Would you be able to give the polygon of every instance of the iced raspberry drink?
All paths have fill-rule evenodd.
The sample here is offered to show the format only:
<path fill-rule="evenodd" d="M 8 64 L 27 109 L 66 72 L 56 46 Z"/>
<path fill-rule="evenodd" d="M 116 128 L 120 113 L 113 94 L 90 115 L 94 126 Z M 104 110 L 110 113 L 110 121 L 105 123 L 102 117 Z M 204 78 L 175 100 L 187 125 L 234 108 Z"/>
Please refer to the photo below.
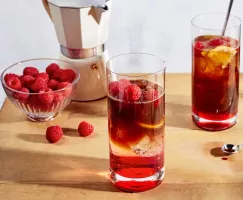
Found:
<path fill-rule="evenodd" d="M 192 48 L 192 105 L 193 121 L 201 128 L 214 131 L 221 130 L 231 127 L 236 123 L 237 119 L 238 107 L 239 85 L 240 52 L 240 45 L 239 38 L 235 37 L 227 36 L 227 31 L 224 37 L 214 34 L 201 35 L 194 38 Z M 230 33 L 235 32 L 232 29 Z"/>
<path fill-rule="evenodd" d="M 133 192 L 138 192 L 150 189 L 156 186 L 162 181 L 164 174 L 164 125 L 165 127 L 164 91 L 163 84 L 161 85 L 149 80 L 129 77 L 114 81 L 110 81 L 108 85 L 108 126 L 109 134 L 110 156 L 110 160 L 111 180 L 117 187 L 123 190 Z"/>

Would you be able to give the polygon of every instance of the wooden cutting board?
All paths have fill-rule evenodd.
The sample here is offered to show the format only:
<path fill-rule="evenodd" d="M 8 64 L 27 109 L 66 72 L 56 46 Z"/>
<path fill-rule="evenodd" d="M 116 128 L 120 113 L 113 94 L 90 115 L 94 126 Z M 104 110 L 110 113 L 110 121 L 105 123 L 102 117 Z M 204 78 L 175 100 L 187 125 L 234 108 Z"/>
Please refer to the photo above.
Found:
<path fill-rule="evenodd" d="M 243 109 L 243 87 L 240 88 L 240 95 L 239 118 L 238 123 L 230 129 L 218 132 L 207 132 L 199 129 L 191 122 L 191 87 L 189 74 L 168 74 L 166 78 L 166 136 L 165 147 L 166 173 L 164 181 L 161 185 L 149 191 L 133 194 L 121 192 L 110 183 L 107 177 L 109 167 L 106 99 L 85 103 L 71 103 L 53 122 L 37 123 L 28 121 L 25 116 L 6 99 L 0 114 L 0 200 L 7 200 L 31 200 L 60 200 L 67 199 L 71 200 L 116 199 L 138 200 L 166 199 L 173 200 L 177 199 L 188 200 L 192 199 L 201 200 L 214 200 L 243 199 L 243 151 L 231 156 L 226 156 L 221 153 L 220 148 L 224 143 L 238 143 L 243 142 L 243 125 L 242 121 Z M 48 126 L 58 124 L 64 128 L 65 136 L 58 144 L 49 144 L 45 138 L 45 131 Z M 95 132 L 92 136 L 85 138 L 79 137 L 76 130 L 80 120 L 87 120 L 95 126 Z M 243 76 L 241 76 L 241 86 L 243 82 Z"/>

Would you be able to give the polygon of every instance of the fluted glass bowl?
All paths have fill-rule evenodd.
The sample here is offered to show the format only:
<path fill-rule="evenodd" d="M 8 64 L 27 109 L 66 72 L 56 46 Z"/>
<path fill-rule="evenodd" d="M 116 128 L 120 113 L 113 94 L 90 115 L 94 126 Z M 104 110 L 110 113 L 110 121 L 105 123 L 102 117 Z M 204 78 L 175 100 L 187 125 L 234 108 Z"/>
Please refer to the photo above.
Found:
<path fill-rule="evenodd" d="M 12 65 L 3 71 L 1 75 L 1 82 L 5 92 L 7 96 L 13 104 L 24 112 L 30 120 L 35 121 L 49 121 L 55 118 L 71 101 L 76 89 L 80 76 L 78 69 L 71 63 L 62 60 L 41 58 L 42 59 L 34 59 L 22 61 Z M 29 88 L 29 92 L 22 91 L 14 89 L 9 86 L 9 81 L 7 84 L 4 77 L 8 74 L 17 74 L 19 79 L 23 85 L 23 70 L 27 67 L 31 66 L 36 68 L 40 72 L 46 72 L 46 67 L 53 63 L 57 64 L 62 70 L 71 69 L 75 73 L 75 77 L 71 83 L 63 87 L 63 85 L 55 89 L 51 90 L 47 89 L 43 91 L 35 92 L 31 91 L 31 85 Z M 58 75 L 54 78 L 57 79 L 58 83 L 59 84 L 64 81 L 60 80 Z M 53 79 L 50 74 L 49 79 Z M 20 86 L 23 88 L 25 86 Z"/>

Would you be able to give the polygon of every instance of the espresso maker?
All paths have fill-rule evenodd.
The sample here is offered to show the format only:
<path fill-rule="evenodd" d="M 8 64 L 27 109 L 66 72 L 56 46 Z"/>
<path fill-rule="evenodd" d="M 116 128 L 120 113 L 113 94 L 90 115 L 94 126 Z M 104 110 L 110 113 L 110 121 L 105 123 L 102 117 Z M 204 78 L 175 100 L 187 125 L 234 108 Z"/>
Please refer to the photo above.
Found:
<path fill-rule="evenodd" d="M 102 98 L 106 96 L 106 90 L 104 86 L 105 74 L 105 63 L 108 58 L 108 53 L 105 48 L 105 44 L 108 38 L 109 19 L 111 10 L 111 0 L 42 0 L 45 8 L 51 19 L 54 25 L 58 41 L 60 45 L 60 59 L 68 61 L 74 64 L 80 70 L 80 80 L 77 87 L 76 93 L 73 98 L 74 101 L 90 101 Z"/>

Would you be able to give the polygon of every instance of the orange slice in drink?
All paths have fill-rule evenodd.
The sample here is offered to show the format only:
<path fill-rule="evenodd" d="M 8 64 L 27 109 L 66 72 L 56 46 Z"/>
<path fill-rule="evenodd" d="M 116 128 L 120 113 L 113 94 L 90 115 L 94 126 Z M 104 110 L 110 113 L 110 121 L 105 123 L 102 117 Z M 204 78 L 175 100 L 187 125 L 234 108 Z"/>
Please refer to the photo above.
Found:
<path fill-rule="evenodd" d="M 149 124 L 138 122 L 136 123 L 141 127 L 151 129 L 156 129 L 162 127 L 164 124 L 164 119 L 159 122 L 160 123 L 154 124 Z"/>
<path fill-rule="evenodd" d="M 235 49 L 227 46 L 219 46 L 211 50 L 207 53 L 207 57 L 211 59 L 216 65 L 221 65 L 223 69 L 224 68 L 227 67 L 228 64 L 232 61 L 234 57 L 237 52 Z"/>

